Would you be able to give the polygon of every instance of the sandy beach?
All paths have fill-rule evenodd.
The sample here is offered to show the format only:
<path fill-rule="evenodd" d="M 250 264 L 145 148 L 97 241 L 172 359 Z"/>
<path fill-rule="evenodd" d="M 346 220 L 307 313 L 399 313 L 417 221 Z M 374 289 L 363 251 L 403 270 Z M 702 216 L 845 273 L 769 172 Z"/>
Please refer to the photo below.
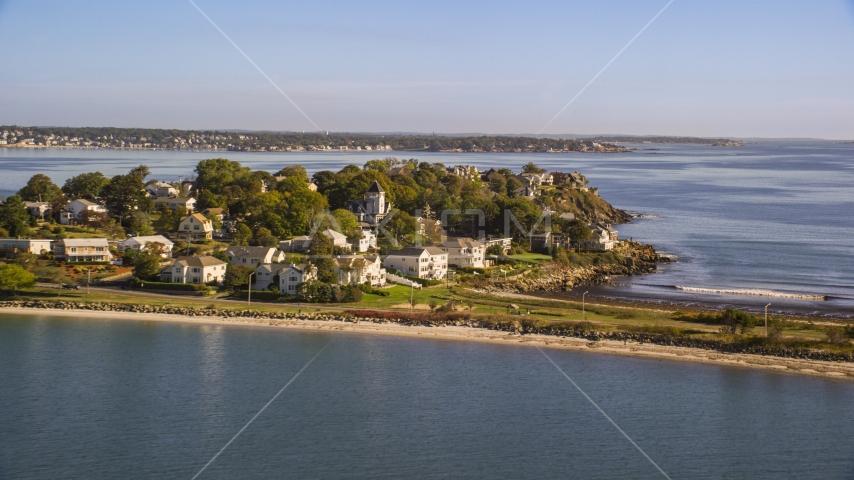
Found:
<path fill-rule="evenodd" d="M 328 321 L 312 320 L 289 320 L 254 318 L 230 318 L 211 316 L 190 316 L 162 314 L 51 309 L 38 309 L 9 307 L 1 309 L 0 313 L 36 316 L 54 316 L 125 321 L 139 321 L 263 328 L 281 328 L 297 330 L 368 334 L 440 340 L 485 342 L 499 344 L 594 352 L 605 354 L 634 356 L 662 360 L 681 361 L 770 370 L 789 373 L 850 380 L 854 380 L 854 363 L 817 361 L 747 354 L 731 354 L 693 348 L 663 346 L 646 343 L 622 342 L 605 340 L 594 342 L 584 339 L 531 334 L 522 335 L 479 328 L 448 326 L 435 327 L 419 326 L 408 326 L 390 323 Z"/>

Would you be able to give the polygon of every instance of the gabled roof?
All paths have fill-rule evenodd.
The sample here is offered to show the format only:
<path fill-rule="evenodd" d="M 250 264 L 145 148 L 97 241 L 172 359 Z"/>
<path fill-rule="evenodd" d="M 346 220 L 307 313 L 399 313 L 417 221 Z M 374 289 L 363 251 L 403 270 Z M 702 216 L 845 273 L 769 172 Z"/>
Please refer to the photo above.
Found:
<path fill-rule="evenodd" d="M 380 185 L 376 180 L 369 188 L 367 191 L 369 193 L 384 193 L 384 191 Z"/>
<path fill-rule="evenodd" d="M 346 235 L 331 229 L 326 229 L 323 233 L 325 236 L 330 237 L 333 241 L 336 240 L 346 240 Z"/>
<path fill-rule="evenodd" d="M 79 239 L 64 239 L 59 242 L 67 247 L 100 246 L 108 246 L 108 240 L 105 238 L 83 238 Z"/>
<path fill-rule="evenodd" d="M 202 267 L 226 265 L 226 262 L 211 256 L 203 256 L 199 257 L 195 256 L 184 256 L 176 258 L 175 264 L 180 264 L 184 266 L 195 267 Z"/>
<path fill-rule="evenodd" d="M 276 248 L 257 246 L 230 246 L 226 248 L 226 254 L 231 256 L 242 257 L 258 257 L 263 258 L 272 253 L 275 253 Z"/>
<path fill-rule="evenodd" d="M 427 246 L 425 247 L 408 247 L 398 250 L 388 252 L 389 256 L 419 257 L 426 251 L 429 255 L 446 255 L 446 252 L 444 252 L 438 248 L 433 246 Z"/>
<path fill-rule="evenodd" d="M 149 242 L 155 243 L 160 243 L 166 246 L 170 246 L 174 243 L 162 235 L 153 235 L 151 236 L 146 236 L 130 237 L 122 241 L 121 243 L 139 243 L 140 245 L 144 245 Z"/>
<path fill-rule="evenodd" d="M 81 203 L 86 206 L 99 206 L 100 204 L 91 201 L 86 199 L 80 198 L 71 201 L 73 202 L 76 201 Z"/>
<path fill-rule="evenodd" d="M 211 221 L 208 218 L 203 215 L 199 213 L 194 213 L 189 215 L 181 220 L 182 223 L 188 219 L 192 217 L 193 218 L 201 223 L 206 223 Z"/>

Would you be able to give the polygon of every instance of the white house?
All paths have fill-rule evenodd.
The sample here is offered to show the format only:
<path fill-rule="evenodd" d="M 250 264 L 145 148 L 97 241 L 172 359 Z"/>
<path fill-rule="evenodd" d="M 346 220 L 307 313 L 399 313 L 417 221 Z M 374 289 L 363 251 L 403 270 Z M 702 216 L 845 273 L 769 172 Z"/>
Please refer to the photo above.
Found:
<path fill-rule="evenodd" d="M 476 240 L 469 238 L 448 238 L 444 242 L 432 245 L 448 254 L 448 264 L 461 267 L 466 266 L 478 268 L 485 268 L 485 254 L 486 246 L 482 243 Z"/>
<path fill-rule="evenodd" d="M 52 240 L 34 239 L 24 239 L 0 238 L 0 252 L 5 253 L 11 253 L 26 252 L 38 255 L 44 254 L 50 252 Z"/>
<path fill-rule="evenodd" d="M 50 211 L 50 203 L 46 202 L 34 202 L 26 201 L 24 202 L 26 210 L 33 216 L 39 218 L 43 218 L 46 213 Z"/>
<path fill-rule="evenodd" d="M 347 250 L 351 250 L 351 246 L 347 240 L 346 235 L 331 229 L 327 229 L 322 232 L 332 243 L 334 247 L 339 247 Z"/>
<path fill-rule="evenodd" d="M 181 220 L 178 231 L 178 236 L 182 238 L 189 238 L 197 240 L 208 239 L 212 239 L 212 234 L 213 230 L 212 221 L 199 213 L 194 213 Z"/>
<path fill-rule="evenodd" d="M 364 199 L 350 201 L 346 208 L 355 214 L 360 222 L 365 222 L 374 225 L 379 224 L 382 220 L 392 209 L 392 204 L 385 199 L 385 192 L 376 180 L 369 188 L 366 193 Z"/>
<path fill-rule="evenodd" d="M 386 271 L 382 266 L 381 258 L 377 255 L 370 256 L 358 255 L 344 255 L 334 258 L 335 270 L 340 284 L 362 284 L 369 281 L 372 286 L 380 286 L 385 284 L 386 278 Z"/>
<path fill-rule="evenodd" d="M 285 256 L 283 252 L 274 248 L 258 246 L 231 246 L 226 248 L 226 254 L 230 260 L 234 265 L 245 265 L 255 267 L 262 264 L 278 263 L 284 261 Z"/>
<path fill-rule="evenodd" d="M 302 283 L 316 279 L 316 269 L 313 265 L 307 264 L 301 264 L 297 265 L 291 264 L 288 267 L 279 271 L 279 290 L 282 295 L 289 295 L 293 296 L 297 294 L 297 286 Z"/>
<path fill-rule="evenodd" d="M 362 230 L 362 238 L 355 241 L 352 245 L 355 251 L 360 253 L 365 252 L 372 248 L 377 248 L 377 234 L 369 230 Z"/>
<path fill-rule="evenodd" d="M 160 197 L 154 200 L 156 206 L 164 204 L 174 211 L 179 207 L 184 207 L 188 213 L 192 213 L 194 211 L 196 203 L 196 199 L 191 197 Z"/>
<path fill-rule="evenodd" d="M 311 237 L 304 235 L 292 239 L 284 240 L 279 242 L 279 249 L 283 251 L 290 252 L 306 252 L 311 241 Z"/>
<path fill-rule="evenodd" d="M 60 224 L 69 224 L 74 222 L 82 212 L 86 211 L 96 213 L 107 213 L 107 210 L 105 206 L 86 199 L 75 199 L 68 203 L 65 208 L 65 211 L 60 214 Z"/>
<path fill-rule="evenodd" d="M 523 173 L 517 178 L 525 184 L 529 186 L 536 187 L 546 185 L 552 185 L 554 182 L 554 178 L 552 174 L 548 173 Z"/>
<path fill-rule="evenodd" d="M 152 236 L 147 236 L 131 237 L 117 243 L 118 250 L 123 251 L 130 249 L 145 251 L 148 243 L 158 243 L 164 246 L 162 256 L 165 258 L 170 258 L 173 246 L 173 242 L 161 235 L 154 235 Z"/>
<path fill-rule="evenodd" d="M 279 263 L 273 263 L 269 264 L 262 264 L 257 266 L 255 275 L 253 279 L 253 289 L 263 290 L 268 288 L 276 275 L 280 274 L 282 270 L 289 268 L 291 264 Z"/>
<path fill-rule="evenodd" d="M 392 268 L 397 270 L 408 276 L 431 279 L 440 279 L 445 277 L 447 273 L 448 263 L 448 253 L 444 252 L 436 247 L 428 246 L 426 247 L 408 247 L 400 250 L 390 251 L 384 262 L 385 268 Z"/>
<path fill-rule="evenodd" d="M 113 260 L 113 256 L 109 250 L 108 240 L 105 238 L 88 238 L 84 239 L 63 239 L 53 244 L 54 253 L 57 259 L 66 261 L 70 263 L 77 262 L 109 262 Z"/>
<path fill-rule="evenodd" d="M 151 196 L 155 198 L 164 197 L 177 197 L 179 193 L 175 187 L 167 183 L 162 182 L 150 185 L 147 188 Z"/>
<path fill-rule="evenodd" d="M 591 231 L 591 237 L 583 242 L 582 241 L 581 248 L 588 250 L 612 250 L 616 245 L 618 241 L 618 232 L 609 224 L 600 224 L 596 224 L 590 225 Z"/>
<path fill-rule="evenodd" d="M 199 257 L 189 256 L 178 257 L 175 262 L 161 271 L 160 276 L 161 281 L 176 283 L 209 283 L 214 282 L 219 283 L 225 278 L 227 263 L 212 256 L 203 256 Z"/>

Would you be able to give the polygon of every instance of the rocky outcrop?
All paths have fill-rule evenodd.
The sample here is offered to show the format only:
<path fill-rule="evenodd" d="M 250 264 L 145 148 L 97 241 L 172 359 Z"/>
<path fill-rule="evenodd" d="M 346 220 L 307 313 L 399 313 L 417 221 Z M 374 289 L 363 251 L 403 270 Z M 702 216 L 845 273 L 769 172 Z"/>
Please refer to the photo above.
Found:
<path fill-rule="evenodd" d="M 655 273 L 660 263 L 670 263 L 669 259 L 658 254 L 652 246 L 633 242 L 626 242 L 627 247 L 620 251 L 621 259 L 619 264 L 611 264 L 595 265 L 587 267 L 569 267 L 562 269 L 555 269 L 550 272 L 537 274 L 533 273 L 500 280 L 480 287 L 481 290 L 488 292 L 499 292 L 522 293 L 545 291 L 565 291 L 580 286 L 610 284 L 614 276 L 630 276 Z"/>

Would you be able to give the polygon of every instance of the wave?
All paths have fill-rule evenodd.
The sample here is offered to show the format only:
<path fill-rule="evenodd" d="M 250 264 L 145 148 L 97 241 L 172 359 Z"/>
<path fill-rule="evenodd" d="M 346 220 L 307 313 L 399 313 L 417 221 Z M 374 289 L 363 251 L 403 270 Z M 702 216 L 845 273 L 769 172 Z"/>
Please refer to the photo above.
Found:
<path fill-rule="evenodd" d="M 676 285 L 675 289 L 696 293 L 714 294 L 737 295 L 760 296 L 782 298 L 812 300 L 821 300 L 823 301 L 827 299 L 827 295 L 793 294 L 769 290 L 751 289 L 714 289 L 680 286 Z"/>

